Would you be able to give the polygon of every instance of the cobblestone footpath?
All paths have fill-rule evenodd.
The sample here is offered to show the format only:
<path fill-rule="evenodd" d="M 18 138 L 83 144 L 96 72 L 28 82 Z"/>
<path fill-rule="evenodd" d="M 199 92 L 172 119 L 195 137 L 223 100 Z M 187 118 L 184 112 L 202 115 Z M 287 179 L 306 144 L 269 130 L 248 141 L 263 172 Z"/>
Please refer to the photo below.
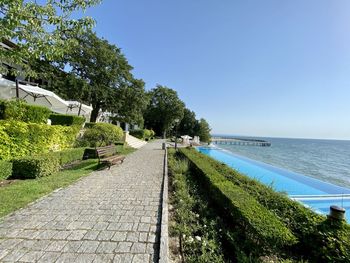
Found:
<path fill-rule="evenodd" d="M 164 152 L 161 148 L 161 140 L 148 144 L 131 155 L 127 156 L 123 164 L 114 166 L 110 169 L 94 172 L 89 176 L 66 188 L 53 193 L 17 212 L 0 220 L 0 262 L 157 262 L 159 254 L 160 207 Z"/>

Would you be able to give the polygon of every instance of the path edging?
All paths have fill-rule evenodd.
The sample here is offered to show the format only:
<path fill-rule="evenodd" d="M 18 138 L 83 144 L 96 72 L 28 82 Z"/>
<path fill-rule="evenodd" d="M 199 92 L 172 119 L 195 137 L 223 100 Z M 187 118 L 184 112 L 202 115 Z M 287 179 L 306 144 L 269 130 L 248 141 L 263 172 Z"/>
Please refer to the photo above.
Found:
<path fill-rule="evenodd" d="M 167 151 L 167 147 L 165 147 L 164 161 L 163 176 L 162 198 L 161 213 L 161 221 L 160 240 L 159 261 L 159 263 L 167 263 L 168 261 L 168 164 L 167 157 L 168 153 Z"/>

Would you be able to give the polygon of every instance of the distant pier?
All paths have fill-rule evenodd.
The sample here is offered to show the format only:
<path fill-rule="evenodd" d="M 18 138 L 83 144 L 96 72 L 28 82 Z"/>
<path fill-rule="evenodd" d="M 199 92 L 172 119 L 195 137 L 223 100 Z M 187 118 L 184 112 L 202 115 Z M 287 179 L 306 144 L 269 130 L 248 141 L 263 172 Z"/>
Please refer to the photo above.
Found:
<path fill-rule="evenodd" d="M 233 145 L 250 146 L 254 146 L 267 147 L 271 146 L 271 142 L 266 141 L 264 140 L 250 139 L 238 138 L 218 137 L 212 137 L 211 139 L 211 143 L 215 144 L 228 145 Z"/>

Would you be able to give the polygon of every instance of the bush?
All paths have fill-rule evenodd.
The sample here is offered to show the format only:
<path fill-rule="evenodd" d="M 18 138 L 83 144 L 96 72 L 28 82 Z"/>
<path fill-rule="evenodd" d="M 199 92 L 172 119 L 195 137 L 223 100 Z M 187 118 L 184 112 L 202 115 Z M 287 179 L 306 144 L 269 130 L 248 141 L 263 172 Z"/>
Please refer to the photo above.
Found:
<path fill-rule="evenodd" d="M 30 105 L 21 100 L 10 100 L 8 101 L 0 100 L 0 119 L 9 120 L 13 120 L 26 122 L 39 123 L 47 123 L 48 118 L 51 113 L 51 110 L 45 107 Z"/>
<path fill-rule="evenodd" d="M 148 140 L 154 137 L 154 133 L 155 134 L 153 130 L 143 129 L 139 129 L 135 130 L 131 130 L 130 129 L 129 134 L 139 139 L 144 140 Z"/>
<path fill-rule="evenodd" d="M 80 127 L 84 124 L 85 120 L 85 118 L 80 116 L 71 115 L 55 114 L 51 114 L 49 118 L 51 119 L 51 124 L 54 125 L 73 126 L 73 125 L 80 126 Z"/>
<path fill-rule="evenodd" d="M 59 155 L 59 162 L 61 166 L 71 163 L 78 160 L 82 160 L 84 154 L 85 148 L 75 148 L 71 149 L 67 149 L 56 153 Z"/>
<path fill-rule="evenodd" d="M 245 240 L 240 242 L 247 248 L 255 247 L 254 249 L 257 253 L 265 251 L 270 251 L 278 253 L 282 248 L 291 246 L 297 242 L 296 238 L 286 226 L 282 223 L 278 217 L 264 207 L 253 197 L 229 181 L 219 173 L 203 159 L 196 156 L 196 152 L 185 149 L 181 149 L 181 153 L 185 155 L 190 161 L 192 171 L 199 176 L 211 197 L 223 215 L 228 216 L 234 225 L 238 225 L 243 233 Z"/>
<path fill-rule="evenodd" d="M 91 122 L 86 122 L 84 126 L 84 128 L 91 128 L 97 123 Z"/>
<path fill-rule="evenodd" d="M 46 153 L 52 151 L 57 151 L 70 148 L 74 145 L 79 130 L 80 129 L 74 126 L 70 127 L 58 126 L 52 126 L 44 124 L 28 123 L 17 121 L 13 121 L 0 120 L 0 160 L 9 160 L 13 158 L 36 154 Z"/>
<path fill-rule="evenodd" d="M 199 159 L 206 163 L 232 183 L 254 197 L 259 203 L 277 216 L 292 232 L 298 238 L 298 242 L 293 248 L 294 253 L 315 262 L 328 262 L 331 256 L 333 262 L 345 262 L 344 258 L 350 259 L 350 227 L 345 221 L 337 223 L 328 219 L 324 216 L 320 215 L 305 207 L 301 204 L 292 200 L 285 195 L 274 191 L 274 190 L 255 180 L 243 175 L 224 164 L 194 150 L 187 149 L 183 151 L 190 153 L 194 158 Z"/>
<path fill-rule="evenodd" d="M 5 179 L 6 179 L 11 176 L 12 172 L 12 163 L 7 161 L 0 161 L 0 180 Z"/>
<path fill-rule="evenodd" d="M 33 179 L 50 175 L 58 171 L 60 167 L 59 155 L 55 154 L 44 154 L 46 155 L 41 155 L 28 157 L 24 157 L 13 160 L 13 177 L 20 179 Z"/>
<path fill-rule="evenodd" d="M 96 123 L 96 124 L 86 130 L 79 143 L 81 146 L 94 147 L 99 147 L 109 145 L 119 141 L 123 139 L 124 134 L 122 129 L 119 127 L 115 125 L 107 123 Z"/>

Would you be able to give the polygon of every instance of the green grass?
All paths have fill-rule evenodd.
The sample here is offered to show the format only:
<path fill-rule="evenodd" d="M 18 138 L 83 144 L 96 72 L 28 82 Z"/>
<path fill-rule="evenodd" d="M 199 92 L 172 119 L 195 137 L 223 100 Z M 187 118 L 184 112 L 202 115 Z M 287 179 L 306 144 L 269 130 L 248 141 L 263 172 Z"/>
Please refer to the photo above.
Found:
<path fill-rule="evenodd" d="M 127 155 L 136 151 L 136 149 L 126 146 L 118 145 L 116 146 L 117 148 L 117 153 L 123 155 Z"/>
<path fill-rule="evenodd" d="M 58 172 L 50 176 L 26 180 L 19 180 L 9 185 L 0 188 L 0 218 L 18 209 L 23 207 L 41 197 L 48 194 L 56 189 L 67 186 L 76 181 L 80 178 L 86 176 L 98 168 L 97 160 L 93 159 L 83 161 L 72 168 Z"/>

